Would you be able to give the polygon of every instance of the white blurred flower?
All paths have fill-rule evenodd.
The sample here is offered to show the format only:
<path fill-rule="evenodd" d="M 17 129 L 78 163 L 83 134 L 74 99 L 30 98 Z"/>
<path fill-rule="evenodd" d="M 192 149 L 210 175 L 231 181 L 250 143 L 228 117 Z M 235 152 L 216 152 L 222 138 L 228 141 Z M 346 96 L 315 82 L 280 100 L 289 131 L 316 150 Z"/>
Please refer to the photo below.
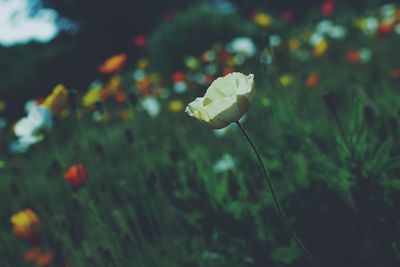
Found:
<path fill-rule="evenodd" d="M 179 82 L 178 82 L 173 85 L 173 89 L 175 93 L 180 94 L 186 92 L 187 88 L 187 84 L 183 81 Z"/>
<path fill-rule="evenodd" d="M 400 35 L 400 24 L 398 24 L 394 27 L 394 31 L 395 33 Z"/>
<path fill-rule="evenodd" d="M 272 55 L 268 49 L 264 49 L 261 53 L 259 57 L 259 59 L 260 63 L 264 64 L 269 65 L 273 63 L 273 59 Z"/>
<path fill-rule="evenodd" d="M 222 13 L 228 14 L 230 13 L 234 13 L 236 9 L 235 8 L 235 7 L 230 1 L 226 0 L 212 0 L 212 2 L 216 9 Z"/>
<path fill-rule="evenodd" d="M 374 17 L 370 16 L 365 19 L 365 25 L 363 29 L 363 31 L 365 34 L 370 35 L 375 34 L 375 33 L 377 30 L 379 24 L 378 20 Z"/>
<path fill-rule="evenodd" d="M 328 36 L 334 39 L 342 39 L 346 36 L 347 32 L 345 27 L 338 25 L 332 27 L 328 34 Z"/>
<path fill-rule="evenodd" d="M 37 105 L 35 101 L 28 101 L 25 106 L 25 110 L 28 112 L 27 116 L 22 118 L 15 124 L 14 128 L 14 132 L 17 138 L 17 140 L 10 145 L 10 151 L 19 152 L 24 152 L 32 145 L 39 142 L 43 139 L 43 132 L 52 128 L 52 114 L 50 110 L 46 107 Z"/>
<path fill-rule="evenodd" d="M 213 75 L 216 74 L 217 70 L 218 72 L 218 66 L 215 64 L 211 63 L 205 66 L 205 73 Z"/>
<path fill-rule="evenodd" d="M 279 35 L 273 34 L 275 35 L 270 35 L 269 39 L 269 43 L 270 47 L 275 48 L 273 47 L 277 47 L 282 44 L 282 39 Z"/>
<path fill-rule="evenodd" d="M 362 63 L 366 63 L 370 61 L 371 57 L 372 54 L 370 49 L 366 48 L 361 48 L 359 51 L 360 59 Z"/>
<path fill-rule="evenodd" d="M 317 25 L 316 29 L 316 33 L 323 35 L 325 34 L 329 34 L 334 26 L 332 22 L 333 21 L 327 20 L 321 20 Z"/>
<path fill-rule="evenodd" d="M 144 79 L 146 74 L 145 73 L 143 70 L 135 70 L 132 75 L 132 78 L 136 81 L 142 80 Z"/>
<path fill-rule="evenodd" d="M 396 5 L 392 4 L 387 4 L 382 6 L 380 11 L 382 15 L 384 21 L 387 22 L 394 22 L 396 19 L 396 15 L 397 11 L 396 9 Z"/>
<path fill-rule="evenodd" d="M 149 115 L 150 116 L 154 118 L 157 117 L 160 111 L 160 104 L 156 97 L 150 96 L 141 101 L 141 106 Z"/>
<path fill-rule="evenodd" d="M 3 117 L 0 117 L 0 129 L 4 129 L 7 125 L 7 119 Z"/>
<path fill-rule="evenodd" d="M 236 38 L 231 42 L 227 45 L 227 50 L 232 53 L 240 53 L 246 55 L 247 57 L 251 57 L 255 55 L 257 52 L 257 48 L 252 39 L 251 39 L 247 37 L 238 37 L 240 38 Z"/>
<path fill-rule="evenodd" d="M 234 158 L 229 154 L 224 154 L 221 159 L 216 162 L 213 167 L 213 171 L 216 173 L 221 173 L 234 169 L 236 165 L 236 162 Z"/>
<path fill-rule="evenodd" d="M 323 40 L 324 40 L 324 36 L 322 34 L 318 33 L 313 33 L 315 34 L 312 34 L 309 40 L 309 44 L 312 46 L 315 46 Z"/>
<path fill-rule="evenodd" d="M 41 131 L 50 129 L 52 126 L 52 116 L 51 112 L 48 108 L 41 106 L 35 105 L 37 106 L 29 106 L 29 112 L 27 116 L 19 120 L 15 125 L 14 130 L 15 134 L 18 138 L 32 141 L 37 140 L 35 143 L 41 140 L 41 134 L 40 136 Z"/>
<path fill-rule="evenodd" d="M 8 148 L 9 152 L 13 154 L 21 153 L 25 153 L 29 149 L 30 145 L 26 143 L 24 143 L 18 140 L 16 140 L 10 144 Z"/>

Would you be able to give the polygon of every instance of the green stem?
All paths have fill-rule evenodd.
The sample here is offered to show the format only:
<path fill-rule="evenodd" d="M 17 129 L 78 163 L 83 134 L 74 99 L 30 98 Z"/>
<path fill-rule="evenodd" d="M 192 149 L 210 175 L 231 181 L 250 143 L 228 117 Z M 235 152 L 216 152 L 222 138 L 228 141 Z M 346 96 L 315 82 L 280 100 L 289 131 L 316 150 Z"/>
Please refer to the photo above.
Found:
<path fill-rule="evenodd" d="M 301 248 L 304 252 L 309 261 L 316 263 L 315 259 L 310 253 L 294 230 L 282 208 L 275 190 L 269 173 L 266 169 L 264 165 L 261 157 L 255 145 L 248 134 L 238 121 L 236 123 L 239 128 L 251 147 L 258 160 L 261 170 L 264 175 L 266 179 L 267 184 L 271 192 L 275 206 L 282 220 L 293 237 L 297 243 Z"/>

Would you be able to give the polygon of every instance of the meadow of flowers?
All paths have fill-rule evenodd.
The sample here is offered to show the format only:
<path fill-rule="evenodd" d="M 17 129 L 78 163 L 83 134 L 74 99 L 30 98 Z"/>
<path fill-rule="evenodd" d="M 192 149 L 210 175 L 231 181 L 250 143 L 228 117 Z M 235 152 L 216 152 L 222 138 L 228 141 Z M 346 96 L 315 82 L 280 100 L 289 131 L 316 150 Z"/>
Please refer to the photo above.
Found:
<path fill-rule="evenodd" d="M 98 76 L 88 88 L 67 88 L 63 83 L 48 89 L 49 93 L 27 101 L 21 118 L 10 121 L 3 116 L 0 121 L 2 152 L 0 156 L 0 267 L 33 266 L 137 266 L 141 267 L 198 266 L 210 267 L 261 266 L 400 266 L 400 5 L 384 4 L 359 12 L 340 8 L 336 1 L 325 0 L 322 5 L 311 10 L 307 22 L 298 23 L 295 10 L 288 9 L 279 14 L 257 9 L 246 16 L 241 15 L 230 5 L 201 5 L 185 12 L 167 13 L 160 25 L 148 36 L 134 36 L 131 50 L 139 51 L 140 57 L 130 57 L 130 51 L 112 54 L 98 66 Z M 287 219 L 312 257 L 308 257 L 276 211 L 276 202 L 241 129 L 245 129 L 259 151 Z M 220 98 L 236 85 L 235 99 Z M 215 86 L 216 78 L 238 77 Z M 13 103 L 1 101 L 0 111 Z M 196 98 L 204 96 L 200 101 L 185 107 Z M 212 83 L 216 91 L 205 92 Z"/>

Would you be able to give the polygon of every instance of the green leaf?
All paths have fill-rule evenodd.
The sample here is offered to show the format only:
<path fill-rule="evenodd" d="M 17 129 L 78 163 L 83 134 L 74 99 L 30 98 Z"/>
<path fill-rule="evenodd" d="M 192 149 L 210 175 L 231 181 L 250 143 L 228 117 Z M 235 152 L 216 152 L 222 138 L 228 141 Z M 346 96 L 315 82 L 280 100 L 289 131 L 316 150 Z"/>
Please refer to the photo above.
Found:
<path fill-rule="evenodd" d="M 375 155 L 371 160 L 368 165 L 369 165 L 369 170 L 374 174 L 376 174 L 380 172 L 384 166 L 385 163 L 389 161 L 391 151 L 393 146 L 393 142 L 392 138 L 387 138 L 384 143 L 381 144 L 377 150 L 376 154 Z"/>
<path fill-rule="evenodd" d="M 283 246 L 285 247 L 280 247 L 272 251 L 270 255 L 270 259 L 275 262 L 287 264 L 290 264 L 296 261 L 301 255 L 301 253 L 300 249 L 295 246 Z"/>

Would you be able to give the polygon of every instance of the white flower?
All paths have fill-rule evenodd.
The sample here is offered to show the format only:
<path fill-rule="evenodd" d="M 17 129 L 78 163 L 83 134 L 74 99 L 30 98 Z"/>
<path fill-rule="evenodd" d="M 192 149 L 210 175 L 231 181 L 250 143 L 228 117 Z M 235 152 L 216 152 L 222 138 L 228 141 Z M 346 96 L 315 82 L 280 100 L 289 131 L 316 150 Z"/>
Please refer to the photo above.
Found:
<path fill-rule="evenodd" d="M 46 107 L 37 105 L 35 101 L 30 101 L 24 106 L 27 112 L 27 116 L 22 118 L 15 124 L 14 128 L 14 132 L 18 140 L 10 145 L 10 150 L 16 152 L 24 152 L 32 145 L 42 140 L 43 138 L 43 131 L 51 129 L 52 125 L 52 114 L 50 110 Z"/>
<path fill-rule="evenodd" d="M 400 24 L 397 24 L 394 29 L 395 33 L 400 35 Z"/>
<path fill-rule="evenodd" d="M 309 40 L 309 44 L 312 46 L 316 46 L 319 43 L 325 39 L 323 35 L 319 33 L 315 33 L 312 35 L 311 36 Z"/>
<path fill-rule="evenodd" d="M 0 129 L 4 129 L 7 125 L 7 119 L 3 117 L 0 117 Z"/>
<path fill-rule="evenodd" d="M 257 48 L 253 41 L 250 38 L 246 37 L 238 37 L 240 38 L 236 38 L 231 42 L 227 45 L 227 50 L 232 53 L 238 53 L 246 55 L 247 57 L 251 57 L 255 55 L 257 52 Z"/>
<path fill-rule="evenodd" d="M 159 102 L 156 97 L 150 96 L 141 101 L 141 107 L 145 110 L 146 110 L 149 115 L 154 118 L 157 117 L 160 111 L 160 106 Z"/>
<path fill-rule="evenodd" d="M 271 35 L 269 38 L 269 43 L 270 47 L 275 48 L 273 47 L 278 47 L 282 42 L 282 40 L 280 36 L 278 35 Z"/>
<path fill-rule="evenodd" d="M 186 92 L 187 88 L 187 86 L 186 82 L 182 81 L 180 82 L 178 82 L 174 84 L 173 89 L 175 93 L 180 94 Z"/>
<path fill-rule="evenodd" d="M 52 126 L 52 116 L 51 112 L 48 108 L 41 106 L 36 105 L 36 106 L 32 105 L 28 108 L 29 112 L 27 116 L 19 120 L 15 125 L 14 130 L 15 134 L 19 139 L 28 140 L 32 143 L 35 143 L 41 140 L 41 135 L 40 135 L 43 130 L 49 130 Z"/>
<path fill-rule="evenodd" d="M 224 154 L 220 160 L 215 163 L 213 167 L 213 171 L 216 173 L 220 173 L 225 172 L 229 170 L 231 170 L 235 168 L 236 163 L 233 157 L 229 154 Z"/>
<path fill-rule="evenodd" d="M 360 59 L 362 63 L 366 63 L 370 61 L 372 54 L 370 49 L 366 48 L 361 48 L 359 51 Z"/>
<path fill-rule="evenodd" d="M 322 20 L 317 24 L 316 31 L 317 33 L 322 35 L 327 34 L 331 31 L 334 26 L 333 25 L 332 21 L 328 20 Z"/>
<path fill-rule="evenodd" d="M 215 80 L 207 90 L 204 96 L 197 98 L 187 106 L 185 111 L 189 116 L 193 117 L 205 125 L 213 129 L 220 129 L 229 125 L 230 123 L 238 121 L 244 114 L 250 106 L 254 92 L 254 74 L 246 75 L 235 72 Z"/>
<path fill-rule="evenodd" d="M 334 25 L 328 34 L 329 36 L 330 37 L 334 39 L 343 39 L 346 35 L 347 34 L 346 30 L 347 29 L 342 26 L 336 25 L 335 27 Z"/>
<path fill-rule="evenodd" d="M 378 20 L 374 17 L 371 16 L 365 19 L 365 27 L 363 28 L 363 32 L 368 35 L 370 35 L 374 34 L 377 30 L 379 24 Z"/>
<path fill-rule="evenodd" d="M 8 148 L 9 152 L 14 154 L 17 153 L 25 153 L 29 149 L 30 145 L 26 143 L 20 142 L 18 139 L 10 144 Z"/>
<path fill-rule="evenodd" d="M 394 22 L 396 19 L 396 11 L 397 13 L 396 6 L 393 4 L 386 4 L 381 7 L 381 13 L 385 22 Z"/>

